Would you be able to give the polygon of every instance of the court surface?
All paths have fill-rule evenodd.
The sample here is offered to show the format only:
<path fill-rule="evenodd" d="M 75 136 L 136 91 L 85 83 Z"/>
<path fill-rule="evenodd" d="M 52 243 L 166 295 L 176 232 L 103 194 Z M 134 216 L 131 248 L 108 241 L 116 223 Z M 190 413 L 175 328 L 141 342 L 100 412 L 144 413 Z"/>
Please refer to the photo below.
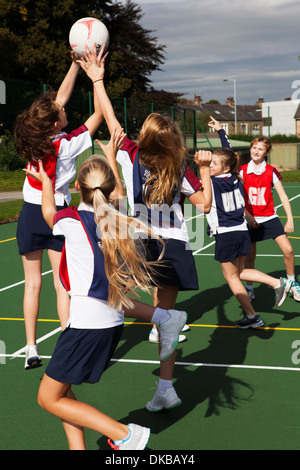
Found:
<path fill-rule="evenodd" d="M 241 318 L 241 308 L 224 281 L 219 263 L 213 259 L 214 243 L 205 233 L 206 223 L 204 217 L 191 213 L 188 208 L 186 215 L 199 277 L 199 291 L 179 293 L 176 308 L 187 310 L 190 329 L 186 334 L 187 341 L 179 344 L 173 383 L 184 404 L 172 410 L 150 414 L 145 408 L 146 402 L 152 398 L 159 375 L 158 346 L 147 341 L 151 325 L 126 319 L 124 333 L 110 366 L 97 385 L 84 384 L 73 388 L 77 398 L 93 405 L 114 418 L 125 423 L 134 422 L 151 428 L 152 433 L 147 447 L 148 451 L 221 450 L 298 450 L 300 446 L 300 412 L 299 401 L 300 379 L 300 305 L 290 296 L 281 307 L 274 307 L 273 291 L 266 286 L 256 284 L 253 305 L 265 322 L 265 327 L 255 330 L 240 330 L 234 327 L 234 322 Z M 0 356 L 1 391 L 0 412 L 0 450 L 66 450 L 67 444 L 61 421 L 39 408 L 36 399 L 39 384 L 60 332 L 56 311 L 56 302 L 50 265 L 45 252 L 43 267 L 43 281 L 38 328 L 39 351 L 43 358 L 43 367 L 28 371 L 24 370 L 24 354 L 25 336 L 22 303 L 24 284 L 23 270 L 15 238 L 17 223 L 0 225 L 1 272 L 0 277 Z M 277 277 L 284 275 L 282 254 L 272 240 L 258 244 L 257 268 Z M 288 183 L 285 187 L 294 214 L 295 230 L 290 237 L 296 256 L 296 276 L 300 281 L 300 183 Z M 110 450 L 105 437 L 92 431 L 86 430 L 87 450 Z M 284 211 L 275 196 L 279 216 L 285 224 Z M 143 296 L 144 302 L 151 303 L 151 297 Z"/>

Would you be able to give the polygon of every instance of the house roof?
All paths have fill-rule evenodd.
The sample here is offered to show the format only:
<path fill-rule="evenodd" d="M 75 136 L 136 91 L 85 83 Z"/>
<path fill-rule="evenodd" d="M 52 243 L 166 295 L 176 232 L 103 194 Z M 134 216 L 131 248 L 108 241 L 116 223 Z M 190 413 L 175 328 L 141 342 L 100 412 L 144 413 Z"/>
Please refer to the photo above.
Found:
<path fill-rule="evenodd" d="M 204 104 L 200 106 L 192 104 L 180 104 L 178 107 L 185 109 L 195 110 L 200 113 L 204 113 L 209 112 L 216 120 L 221 121 L 234 121 L 235 116 L 234 113 L 234 108 L 233 106 L 218 104 Z M 237 105 L 237 120 L 242 122 L 253 121 L 262 121 L 262 108 L 257 105 Z"/>
<path fill-rule="evenodd" d="M 300 103 L 299 105 L 294 116 L 294 119 L 300 119 Z"/>

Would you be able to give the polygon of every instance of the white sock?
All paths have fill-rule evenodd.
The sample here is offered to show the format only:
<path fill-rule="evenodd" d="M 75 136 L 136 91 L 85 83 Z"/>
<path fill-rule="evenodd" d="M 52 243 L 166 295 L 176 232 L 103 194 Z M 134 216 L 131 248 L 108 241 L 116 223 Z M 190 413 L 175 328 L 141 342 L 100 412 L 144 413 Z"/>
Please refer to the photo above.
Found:
<path fill-rule="evenodd" d="M 290 280 L 295 281 L 295 275 L 294 274 L 292 275 L 287 275 L 287 279 Z"/>
<path fill-rule="evenodd" d="M 255 315 L 247 315 L 247 318 L 251 319 L 255 318 Z"/>
<path fill-rule="evenodd" d="M 167 310 L 157 307 L 154 312 L 153 316 L 151 320 L 156 326 L 158 326 L 167 321 L 170 317 L 170 316 Z"/>
<path fill-rule="evenodd" d="M 157 389 L 160 393 L 165 393 L 165 392 L 167 389 L 172 387 L 172 380 L 168 380 L 162 379 L 160 377 Z"/>
<path fill-rule="evenodd" d="M 246 284 L 247 289 L 253 291 L 254 289 L 253 290 L 253 285 Z"/>

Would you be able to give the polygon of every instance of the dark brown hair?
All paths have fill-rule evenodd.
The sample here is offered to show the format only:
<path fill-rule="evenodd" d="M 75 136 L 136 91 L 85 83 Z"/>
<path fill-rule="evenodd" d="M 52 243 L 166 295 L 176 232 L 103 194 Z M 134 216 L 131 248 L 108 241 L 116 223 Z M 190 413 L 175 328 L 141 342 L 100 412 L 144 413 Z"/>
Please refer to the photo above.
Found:
<path fill-rule="evenodd" d="M 14 129 L 15 141 L 15 146 L 18 153 L 21 157 L 28 161 L 42 159 L 47 154 L 55 155 L 52 143 L 52 139 L 56 132 L 56 124 L 59 120 L 60 109 L 59 105 L 55 102 L 56 94 L 53 90 L 49 90 L 32 104 L 30 108 L 18 116 L 16 120 Z"/>

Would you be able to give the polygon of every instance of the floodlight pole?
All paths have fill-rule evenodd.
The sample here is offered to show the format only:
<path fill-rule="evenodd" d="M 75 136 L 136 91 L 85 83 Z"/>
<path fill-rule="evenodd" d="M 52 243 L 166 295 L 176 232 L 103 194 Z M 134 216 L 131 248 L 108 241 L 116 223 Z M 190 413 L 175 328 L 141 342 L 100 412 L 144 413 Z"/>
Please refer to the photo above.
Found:
<path fill-rule="evenodd" d="M 234 105 L 235 123 L 235 134 L 237 134 L 237 110 L 236 93 L 236 79 L 232 78 L 233 79 L 225 79 L 223 80 L 224 82 L 229 81 L 233 81 L 234 85 Z"/>

